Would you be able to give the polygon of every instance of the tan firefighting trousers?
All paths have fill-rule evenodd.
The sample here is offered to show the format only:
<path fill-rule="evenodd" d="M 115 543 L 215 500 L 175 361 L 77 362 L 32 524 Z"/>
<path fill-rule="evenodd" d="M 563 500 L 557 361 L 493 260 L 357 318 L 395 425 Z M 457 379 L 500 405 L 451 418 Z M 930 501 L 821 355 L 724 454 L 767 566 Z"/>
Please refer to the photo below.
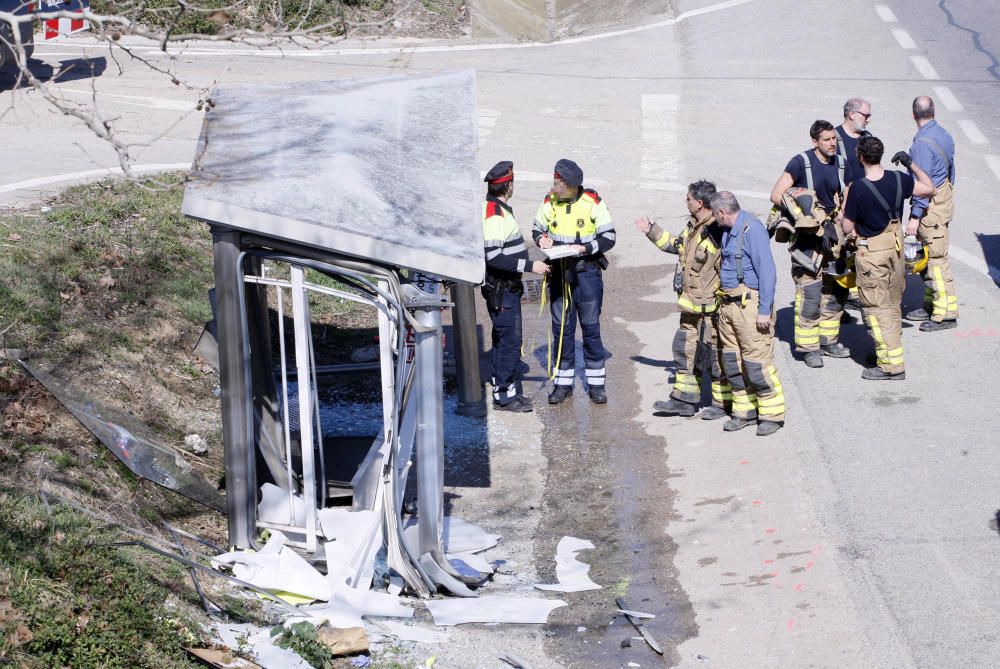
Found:
<path fill-rule="evenodd" d="M 855 258 L 859 296 L 863 309 L 863 314 L 875 343 L 877 364 L 884 372 L 893 374 L 905 371 L 902 342 L 901 303 L 904 290 L 905 268 L 901 252 L 902 246 L 902 231 L 899 223 L 894 221 L 885 232 L 878 236 L 860 240 Z"/>
<path fill-rule="evenodd" d="M 732 387 L 732 413 L 734 417 L 780 422 L 784 420 L 785 406 L 782 387 L 773 363 L 774 333 L 774 317 L 772 313 L 770 333 L 762 333 L 757 330 L 756 323 L 759 300 L 758 291 L 741 286 L 724 293 L 737 296 L 744 292 L 748 293 L 745 301 L 731 302 L 725 299 L 719 309 L 719 336 L 722 346 L 723 368 Z"/>
<path fill-rule="evenodd" d="M 803 268 L 793 267 L 792 275 L 796 290 L 795 305 L 794 343 L 797 352 L 819 351 L 821 345 L 832 345 L 838 342 L 841 322 L 848 291 L 840 286 L 834 278 L 821 271 L 819 276 L 814 276 Z"/>
<path fill-rule="evenodd" d="M 931 320 L 938 322 L 947 319 L 958 319 L 958 302 L 948 256 L 949 244 L 949 226 L 954 211 L 953 188 L 947 180 L 937 191 L 920 221 L 917 233 L 918 239 L 928 247 L 928 264 L 922 275 L 925 289 L 925 309 L 931 316 Z"/>
<path fill-rule="evenodd" d="M 677 365 L 671 398 L 697 405 L 701 397 L 701 378 L 706 374 L 710 375 L 711 383 L 712 405 L 728 410 L 732 400 L 731 388 L 722 369 L 720 348 L 716 323 L 716 313 L 696 314 L 680 312 L 680 325 L 674 337 L 672 348 L 674 359 Z M 704 329 L 701 345 L 708 352 L 699 355 L 699 337 L 704 319 Z"/>

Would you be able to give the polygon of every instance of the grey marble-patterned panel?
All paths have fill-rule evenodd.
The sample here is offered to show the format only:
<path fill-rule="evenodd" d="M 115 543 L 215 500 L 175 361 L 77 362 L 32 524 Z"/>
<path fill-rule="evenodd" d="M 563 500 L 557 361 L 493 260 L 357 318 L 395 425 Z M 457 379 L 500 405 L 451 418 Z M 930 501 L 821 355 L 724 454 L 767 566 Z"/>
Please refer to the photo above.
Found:
<path fill-rule="evenodd" d="M 484 266 L 481 209 L 483 191 L 476 154 L 478 130 L 474 71 L 468 70 L 427 76 L 402 76 L 351 81 L 311 82 L 216 88 L 212 96 L 216 106 L 206 114 L 192 176 L 184 197 L 183 213 L 204 220 L 476 284 L 482 279 Z"/>

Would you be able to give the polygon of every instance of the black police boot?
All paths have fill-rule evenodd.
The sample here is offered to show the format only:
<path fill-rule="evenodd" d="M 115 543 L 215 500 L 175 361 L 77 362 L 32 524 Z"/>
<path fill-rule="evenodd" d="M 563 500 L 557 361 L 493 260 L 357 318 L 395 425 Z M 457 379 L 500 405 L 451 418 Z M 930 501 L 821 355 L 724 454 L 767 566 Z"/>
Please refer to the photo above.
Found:
<path fill-rule="evenodd" d="M 556 405 L 561 403 L 573 394 L 573 386 L 568 386 L 560 385 L 555 387 L 551 394 L 548 397 L 548 403 L 552 405 Z"/>
<path fill-rule="evenodd" d="M 607 395 L 604 386 L 590 386 L 588 390 L 590 399 L 595 404 L 603 404 L 607 403 Z"/>
<path fill-rule="evenodd" d="M 670 416 L 675 416 L 690 417 L 696 415 L 697 407 L 693 404 L 672 398 L 666 401 L 656 401 L 653 406 L 655 411 Z"/>
<path fill-rule="evenodd" d="M 511 401 L 505 404 L 499 405 L 498 403 L 494 403 L 494 408 L 499 411 L 512 412 L 529 412 L 533 411 L 533 406 L 531 400 L 523 396 L 518 395 Z"/>

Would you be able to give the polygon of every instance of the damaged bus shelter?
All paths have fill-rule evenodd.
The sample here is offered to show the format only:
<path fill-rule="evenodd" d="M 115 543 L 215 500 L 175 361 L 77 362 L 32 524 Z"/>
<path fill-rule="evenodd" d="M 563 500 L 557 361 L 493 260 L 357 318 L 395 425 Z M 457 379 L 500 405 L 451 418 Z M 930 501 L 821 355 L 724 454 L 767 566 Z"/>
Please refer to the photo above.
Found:
<path fill-rule="evenodd" d="M 430 76 L 216 88 L 206 116 L 182 212 L 210 224 L 213 235 L 229 536 L 231 548 L 258 548 L 262 530 L 281 532 L 309 561 L 322 561 L 321 542 L 340 527 L 354 527 L 362 539 L 345 557 L 352 587 L 369 587 L 377 551 L 386 546 L 389 564 L 415 593 L 425 596 L 442 587 L 457 595 L 472 596 L 466 585 L 483 579 L 450 564 L 442 545 L 444 472 L 442 358 L 442 311 L 449 307 L 448 284 L 481 284 L 484 270 L 479 184 L 475 79 L 472 70 Z M 312 295 L 326 295 L 358 303 L 377 314 L 379 357 L 375 364 L 381 392 L 382 427 L 349 482 L 350 507 L 328 479 L 336 445 L 325 440 L 320 418 L 319 369 L 313 331 Z M 417 523 L 414 537 L 404 541 L 403 497 L 412 462 L 417 486 Z"/>

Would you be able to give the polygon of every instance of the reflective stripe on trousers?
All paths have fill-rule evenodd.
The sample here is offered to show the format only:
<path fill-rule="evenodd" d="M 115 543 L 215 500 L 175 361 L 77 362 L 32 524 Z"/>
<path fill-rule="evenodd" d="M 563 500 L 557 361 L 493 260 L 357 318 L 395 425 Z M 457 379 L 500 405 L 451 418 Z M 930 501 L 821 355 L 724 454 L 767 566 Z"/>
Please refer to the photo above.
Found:
<path fill-rule="evenodd" d="M 733 405 L 733 416 L 748 419 L 758 417 L 763 420 L 780 422 L 784 420 L 785 407 L 782 387 L 773 363 L 774 338 L 773 329 L 774 318 L 772 314 L 770 332 L 762 333 L 757 330 L 756 320 L 759 303 L 758 292 L 752 290 L 744 307 L 737 302 L 725 302 L 719 310 L 719 335 L 723 350 L 723 365 L 732 387 Z"/>

